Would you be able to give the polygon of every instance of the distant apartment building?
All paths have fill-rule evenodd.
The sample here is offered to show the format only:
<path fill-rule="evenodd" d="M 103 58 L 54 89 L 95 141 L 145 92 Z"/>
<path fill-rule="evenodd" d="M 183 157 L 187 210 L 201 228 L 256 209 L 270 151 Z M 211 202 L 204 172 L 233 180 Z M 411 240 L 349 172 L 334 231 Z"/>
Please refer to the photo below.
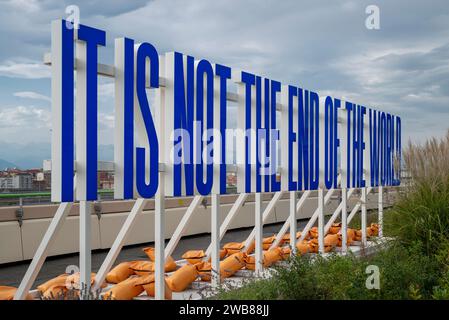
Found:
<path fill-rule="evenodd" d="M 32 190 L 33 186 L 33 178 L 31 174 L 14 174 L 16 175 L 12 175 L 0 177 L 0 189 L 5 190 Z"/>

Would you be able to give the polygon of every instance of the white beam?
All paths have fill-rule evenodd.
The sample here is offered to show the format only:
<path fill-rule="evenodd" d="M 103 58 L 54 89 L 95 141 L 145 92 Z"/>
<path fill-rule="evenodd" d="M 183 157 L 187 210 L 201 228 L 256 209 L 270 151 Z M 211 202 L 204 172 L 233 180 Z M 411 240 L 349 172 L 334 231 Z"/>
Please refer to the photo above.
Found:
<path fill-rule="evenodd" d="M 255 270 L 256 274 L 261 274 L 263 271 L 263 225 L 262 202 L 262 193 L 255 193 L 255 225 L 254 229 L 255 233 Z"/>
<path fill-rule="evenodd" d="M 319 249 L 319 253 L 323 254 L 324 252 L 324 205 L 325 207 L 324 198 L 324 190 L 320 187 L 318 190 L 318 237 Z"/>
<path fill-rule="evenodd" d="M 115 67 L 112 65 L 98 63 L 98 75 L 106 77 L 115 78 Z M 228 101 L 234 102 L 238 102 L 238 95 L 233 92 L 227 92 L 226 96 Z M 45 65 L 52 65 L 51 53 L 45 53 L 43 59 Z M 159 78 L 159 87 L 166 87 L 166 78 L 161 76 Z M 279 103 L 276 103 L 276 111 L 281 111 L 283 106 Z M 79 59 L 75 59 L 75 70 L 77 69 L 77 65 L 79 65 Z M 150 84 L 145 85 L 149 89 L 151 89 Z"/>
<path fill-rule="evenodd" d="M 357 213 L 361 206 L 361 200 L 359 200 L 352 210 L 347 219 L 347 223 L 349 224 L 351 222 L 355 215 Z M 372 190 L 372 187 L 368 187 L 366 193 L 367 196 Z"/>
<path fill-rule="evenodd" d="M 361 188 L 362 195 L 361 196 L 361 217 L 362 245 L 364 247 L 366 247 L 367 241 L 367 236 L 366 232 L 367 224 L 367 212 L 366 205 L 367 193 L 367 189 L 368 188 L 365 187 Z"/>
<path fill-rule="evenodd" d="M 340 203 L 331 216 L 325 226 L 325 230 L 324 228 L 325 233 L 327 233 L 332 225 L 335 221 L 338 216 L 344 207 L 343 202 L 340 202 Z M 342 188 L 342 194 L 344 189 L 347 195 L 346 199 L 348 199 L 353 193 L 355 189 L 350 189 L 348 193 L 346 188 Z"/>
<path fill-rule="evenodd" d="M 120 252 L 126 241 L 127 237 L 135 222 L 136 218 L 143 210 L 148 200 L 139 197 L 134 204 L 130 212 L 120 230 L 99 270 L 96 275 L 94 284 L 93 291 L 97 291 L 105 279 L 107 274 L 110 270 L 115 262 Z"/>
<path fill-rule="evenodd" d="M 239 212 L 246 200 L 249 194 L 245 193 L 241 193 L 236 200 L 222 224 L 221 224 L 219 237 L 220 241 L 224 236 L 230 225 Z M 206 253 L 206 258 L 207 260 L 210 256 L 212 248 L 212 242 L 207 249 L 205 255 Z"/>
<path fill-rule="evenodd" d="M 165 254 L 164 250 L 165 246 L 165 198 L 164 185 L 165 184 L 161 183 L 156 194 L 155 199 L 155 241 L 154 245 L 155 249 L 155 300 L 163 300 L 165 297 Z M 164 181 L 164 173 L 159 171 L 159 181 Z"/>
<path fill-rule="evenodd" d="M 290 237 L 291 255 L 294 256 L 296 255 L 296 235 L 297 225 L 296 212 L 297 192 L 295 191 L 291 191 L 290 193 L 289 210 L 289 217 L 290 233 Z"/>
<path fill-rule="evenodd" d="M 380 185 L 379 184 L 378 191 L 378 220 L 379 230 L 378 235 L 379 237 L 383 237 L 383 187 Z"/>
<path fill-rule="evenodd" d="M 48 227 L 34 256 L 14 296 L 14 300 L 23 300 L 25 299 L 42 267 L 43 264 L 54 241 L 73 205 L 73 203 L 61 203 L 58 208 Z"/>
<path fill-rule="evenodd" d="M 262 220 L 262 224 L 265 223 L 268 218 L 273 211 L 277 203 L 282 196 L 283 193 L 284 192 L 280 191 L 275 193 L 273 197 L 268 204 L 263 213 Z M 247 250 L 251 243 L 254 239 L 256 231 L 254 227 L 252 231 L 245 242 L 245 244 L 244 248 Z"/>
<path fill-rule="evenodd" d="M 316 221 L 319 215 L 319 207 L 317 207 L 317 208 L 302 231 L 299 241 L 300 241 L 304 240 L 307 235 L 309 231 L 312 227 Z M 330 199 L 333 195 L 336 189 L 332 189 L 327 191 L 325 198 L 324 196 L 324 206 L 328 203 Z"/>
<path fill-rule="evenodd" d="M 90 290 L 91 282 L 91 201 L 79 201 L 79 253 L 80 275 L 79 283 L 80 293 L 80 299 L 85 300 L 89 299 Z"/>
<path fill-rule="evenodd" d="M 275 239 L 270 248 L 271 249 L 277 247 L 290 226 L 290 221 L 287 219 L 284 223 L 281 229 L 277 234 Z M 297 203 L 296 206 L 296 213 L 304 206 L 305 202 L 308 198 L 310 196 L 311 192 L 312 191 L 308 190 L 302 193 L 301 197 Z M 296 234 L 295 236 L 295 242 L 296 240 Z"/>
<path fill-rule="evenodd" d="M 213 288 L 217 288 L 220 283 L 220 242 L 219 229 L 220 225 L 219 221 L 220 217 L 220 195 L 215 193 L 211 195 L 212 208 L 211 209 L 211 244 L 212 248 L 211 253 L 211 284 Z"/>
<path fill-rule="evenodd" d="M 196 195 L 193 199 L 173 234 L 165 250 L 165 259 L 172 254 L 178 243 L 185 231 L 187 227 L 189 222 L 203 198 L 204 197 L 200 195 Z"/>

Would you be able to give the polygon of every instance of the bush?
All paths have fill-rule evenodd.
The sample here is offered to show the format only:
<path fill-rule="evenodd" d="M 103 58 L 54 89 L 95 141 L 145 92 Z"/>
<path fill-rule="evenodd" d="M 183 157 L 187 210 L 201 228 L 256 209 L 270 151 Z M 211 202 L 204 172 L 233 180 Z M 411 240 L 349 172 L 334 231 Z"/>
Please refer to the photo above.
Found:
<path fill-rule="evenodd" d="M 356 258 L 352 256 L 342 256 L 332 255 L 326 259 L 322 258 L 298 257 L 290 261 L 290 268 L 278 268 L 275 275 L 269 279 L 251 282 L 240 289 L 220 293 L 216 298 L 223 299 L 449 299 L 449 133 L 441 140 L 431 139 L 422 145 L 409 144 L 404 153 L 405 170 L 411 178 L 393 208 L 384 213 L 384 234 L 395 238 L 389 246 L 370 257 Z M 367 290 L 365 283 L 368 275 L 364 273 L 368 265 L 378 266 L 380 273 L 380 290 Z M 351 223 L 352 227 L 360 226 L 359 218 L 355 218 Z M 376 214 L 370 215 L 369 219 L 376 219 Z"/>
<path fill-rule="evenodd" d="M 389 247 L 370 257 L 358 258 L 352 255 L 342 256 L 334 254 L 326 258 L 319 257 L 301 256 L 291 260 L 289 268 L 277 268 L 273 277 L 269 279 L 253 281 L 239 289 L 221 293 L 215 298 L 222 299 L 280 299 L 284 300 L 331 299 L 406 299 L 420 298 L 430 299 L 434 293 L 433 288 L 438 285 L 440 265 L 436 260 L 422 254 L 421 245 L 417 244 L 409 248 L 405 247 L 398 243 L 392 243 Z M 380 276 L 380 289 L 366 289 L 366 282 L 367 278 L 366 269 L 370 265 L 379 266 Z"/>
<path fill-rule="evenodd" d="M 449 131 L 445 138 L 440 140 L 432 139 L 421 145 L 409 144 L 404 153 L 404 159 L 406 171 L 411 177 L 411 183 L 406 188 L 405 192 L 401 193 L 400 199 L 395 205 L 385 216 L 385 229 L 388 234 L 396 238 L 406 245 L 410 245 L 416 242 L 422 243 L 425 254 L 430 255 L 436 254 L 449 237 L 449 138 Z"/>

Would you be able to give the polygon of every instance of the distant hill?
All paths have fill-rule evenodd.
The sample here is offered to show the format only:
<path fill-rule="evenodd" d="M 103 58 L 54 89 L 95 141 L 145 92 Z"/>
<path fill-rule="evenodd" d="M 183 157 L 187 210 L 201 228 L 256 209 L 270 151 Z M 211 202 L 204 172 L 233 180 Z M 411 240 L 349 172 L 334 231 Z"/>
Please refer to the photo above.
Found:
<path fill-rule="evenodd" d="M 35 143 L 19 144 L 0 141 L 0 151 L 2 155 L 8 155 L 8 161 L 4 160 L 0 160 L 0 170 L 2 170 L 4 166 L 9 167 L 18 167 L 22 169 L 41 168 L 44 160 L 51 158 L 51 147 L 50 143 Z M 98 145 L 98 159 L 104 161 L 113 161 L 114 157 L 114 150 L 113 145 Z"/>
<path fill-rule="evenodd" d="M 5 170 L 7 168 L 13 168 L 18 166 L 14 164 L 5 160 L 1 159 L 0 160 L 0 170 Z"/>

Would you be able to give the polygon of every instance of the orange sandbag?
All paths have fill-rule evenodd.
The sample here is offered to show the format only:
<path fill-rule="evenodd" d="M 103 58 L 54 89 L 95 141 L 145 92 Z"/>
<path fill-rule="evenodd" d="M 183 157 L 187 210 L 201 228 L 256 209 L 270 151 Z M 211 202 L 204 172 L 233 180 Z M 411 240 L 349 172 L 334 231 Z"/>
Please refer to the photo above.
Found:
<path fill-rule="evenodd" d="M 318 243 L 318 239 L 316 238 L 312 238 L 312 239 L 308 241 L 308 252 L 313 253 L 318 253 L 318 247 L 319 247 Z"/>
<path fill-rule="evenodd" d="M 341 223 L 333 223 L 329 229 L 329 234 L 336 234 L 340 231 L 341 227 Z"/>
<path fill-rule="evenodd" d="M 0 301 L 5 300 L 13 300 L 13 298 L 17 290 L 17 288 L 8 286 L 0 286 Z M 26 300 L 32 300 L 32 296 L 29 294 L 28 293 L 25 299 Z"/>
<path fill-rule="evenodd" d="M 348 228 L 347 230 L 347 234 L 348 242 L 350 238 L 351 240 L 351 244 L 354 240 L 355 241 L 356 234 L 356 230 L 351 228 Z"/>
<path fill-rule="evenodd" d="M 251 241 L 251 242 L 248 247 L 245 251 L 245 253 L 250 254 L 254 252 L 255 248 L 255 240 Z M 244 245 L 244 242 L 243 243 Z"/>
<path fill-rule="evenodd" d="M 176 270 L 177 268 L 177 266 L 175 260 L 170 256 L 166 258 L 165 263 L 165 272 L 171 272 Z M 154 248 L 152 247 L 147 247 L 142 249 L 146 254 L 151 261 L 153 262 L 155 261 L 155 257 Z"/>
<path fill-rule="evenodd" d="M 125 280 L 130 277 L 133 273 L 134 272 L 130 269 L 130 265 L 135 261 L 132 261 L 128 262 L 123 262 L 114 267 L 107 275 L 105 280 L 109 283 L 119 283 Z"/>
<path fill-rule="evenodd" d="M 379 236 L 378 235 L 378 225 L 373 223 L 368 227 L 367 226 L 366 231 L 367 237 Z"/>
<path fill-rule="evenodd" d="M 134 274 L 141 276 L 148 276 L 149 274 L 154 272 L 154 263 L 151 261 L 134 261 L 129 265 L 130 270 L 132 270 Z"/>
<path fill-rule="evenodd" d="M 329 234 L 325 236 L 324 239 L 325 252 L 329 252 L 338 245 L 338 234 Z"/>
<path fill-rule="evenodd" d="M 189 250 L 182 255 L 182 258 L 186 260 L 191 264 L 193 265 L 194 264 L 201 262 L 204 257 L 206 257 L 205 252 L 202 250 Z"/>
<path fill-rule="evenodd" d="M 282 240 L 282 244 L 289 244 L 290 242 L 290 233 L 288 232 L 283 236 Z M 300 238 L 302 233 L 299 230 L 296 234 L 296 239 Z"/>
<path fill-rule="evenodd" d="M 354 241 L 361 241 L 362 237 L 362 231 L 360 230 L 355 230 L 355 234 Z"/>
<path fill-rule="evenodd" d="M 46 291 L 51 287 L 56 286 L 61 286 L 65 287 L 66 285 L 66 281 L 69 275 L 67 274 L 62 274 L 42 284 L 37 287 L 37 290 L 42 294 Z"/>
<path fill-rule="evenodd" d="M 314 253 L 318 253 L 319 249 L 319 243 L 317 238 L 312 238 L 308 243 L 309 248 L 309 252 Z M 325 244 L 324 248 L 324 252 L 326 252 L 326 253 L 331 251 L 333 247 L 330 245 L 326 246 Z M 336 235 L 335 235 L 337 239 L 338 242 L 338 236 Z"/>
<path fill-rule="evenodd" d="M 49 288 L 42 294 L 42 298 L 46 300 L 66 300 L 68 297 L 68 293 L 69 289 L 64 285 L 54 285 Z M 73 295 L 73 299 L 79 297 L 79 290 L 72 290 L 71 293 Z"/>
<path fill-rule="evenodd" d="M 227 250 L 225 249 L 220 249 L 219 253 L 220 259 L 221 260 L 225 258 L 227 254 Z M 211 257 L 209 257 L 208 262 L 211 262 Z"/>
<path fill-rule="evenodd" d="M 276 237 L 274 234 L 273 236 L 265 238 L 263 238 L 263 245 L 262 243 L 263 250 L 269 250 L 269 249 L 276 238 Z"/>
<path fill-rule="evenodd" d="M 268 267 L 270 266 L 276 262 L 282 260 L 283 256 L 283 249 L 279 247 L 276 247 L 276 248 L 266 251 L 263 252 L 263 265 L 264 267 Z M 251 270 L 255 270 L 255 257 L 254 255 L 252 256 L 247 256 L 244 258 L 245 264 L 246 269 Z"/>
<path fill-rule="evenodd" d="M 222 249 L 226 249 L 228 255 L 231 255 L 240 252 L 244 247 L 244 243 L 242 242 L 232 242 L 225 244 Z"/>
<path fill-rule="evenodd" d="M 201 281 L 210 281 L 211 279 L 211 264 L 212 263 L 203 261 L 201 262 L 196 264 L 195 266 L 197 269 Z"/>
<path fill-rule="evenodd" d="M 338 243 L 338 235 L 336 234 L 329 234 L 324 237 L 324 244 L 325 246 L 336 247 Z"/>
<path fill-rule="evenodd" d="M 194 281 L 195 281 L 198 276 L 198 272 L 196 266 L 188 264 L 186 264 L 176 271 L 169 277 L 167 279 L 167 283 L 171 290 L 175 292 L 179 292 L 183 291 Z"/>
<path fill-rule="evenodd" d="M 353 242 L 353 239 L 355 234 L 353 229 L 348 229 L 347 232 L 347 240 L 346 244 L 349 245 Z M 340 247 L 342 246 L 342 234 L 340 233 L 338 233 L 338 241 L 337 246 Z"/>
<path fill-rule="evenodd" d="M 312 238 L 313 239 L 318 237 L 318 229 L 317 227 L 313 227 L 309 230 L 309 234 L 310 238 Z"/>
<path fill-rule="evenodd" d="M 66 280 L 66 284 L 71 288 L 79 289 L 80 275 L 79 271 L 68 276 Z M 96 273 L 91 273 L 91 285 L 93 285 L 95 281 L 95 279 Z M 101 288 L 102 288 L 106 287 L 106 283 L 104 281 L 102 285 L 101 284 Z"/>
<path fill-rule="evenodd" d="M 151 274 L 144 277 L 141 277 L 136 283 L 136 285 L 142 285 L 145 291 L 148 296 L 153 297 L 155 296 L 155 278 L 154 274 Z M 165 279 L 165 283 L 164 296 L 166 300 L 172 300 L 172 292 L 167 283 L 167 279 Z"/>
<path fill-rule="evenodd" d="M 231 276 L 236 272 L 241 269 L 246 265 L 245 260 L 247 256 L 247 254 L 242 252 L 238 252 L 229 256 L 220 263 L 220 274 L 221 278 L 226 278 Z"/>
<path fill-rule="evenodd" d="M 290 247 L 286 246 L 288 247 L 283 247 L 281 248 L 282 252 L 282 259 L 285 260 L 289 259 L 290 255 L 291 255 L 291 251 Z"/>
<path fill-rule="evenodd" d="M 307 240 L 303 240 L 300 242 L 299 240 L 296 244 L 297 253 L 298 255 L 300 254 L 302 255 L 312 251 L 309 250 L 309 245 Z"/>
<path fill-rule="evenodd" d="M 264 267 L 268 267 L 277 262 L 281 260 L 282 260 L 283 254 L 283 252 L 281 248 L 279 247 L 278 247 L 271 249 L 272 250 L 265 251 L 263 255 L 264 259 L 263 264 L 264 262 Z"/>
<path fill-rule="evenodd" d="M 108 300 L 131 300 L 135 297 L 141 294 L 144 290 L 143 286 L 139 284 L 141 281 L 141 277 L 133 276 L 117 284 L 104 294 L 103 299 Z"/>

